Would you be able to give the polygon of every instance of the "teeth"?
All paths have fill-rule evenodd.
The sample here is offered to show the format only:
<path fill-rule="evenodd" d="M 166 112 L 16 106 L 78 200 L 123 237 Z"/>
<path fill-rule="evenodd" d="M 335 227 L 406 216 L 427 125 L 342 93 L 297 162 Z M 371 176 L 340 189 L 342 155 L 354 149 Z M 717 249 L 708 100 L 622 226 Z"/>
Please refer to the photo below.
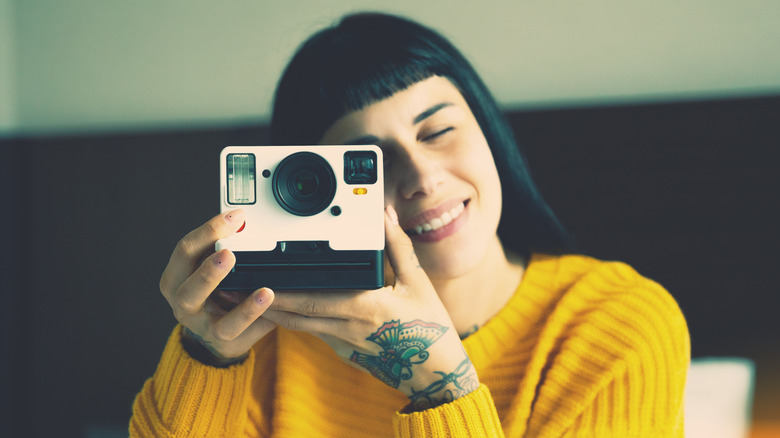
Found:
<path fill-rule="evenodd" d="M 465 205 L 462 203 L 459 204 L 451 210 L 451 214 L 453 218 L 454 218 L 460 215 L 465 209 Z"/>
<path fill-rule="evenodd" d="M 462 213 L 465 209 L 465 205 L 462 202 L 450 210 L 443 213 L 440 217 L 432 219 L 428 222 L 417 226 L 411 231 L 415 234 L 422 234 L 422 233 L 436 230 L 450 223 Z"/>

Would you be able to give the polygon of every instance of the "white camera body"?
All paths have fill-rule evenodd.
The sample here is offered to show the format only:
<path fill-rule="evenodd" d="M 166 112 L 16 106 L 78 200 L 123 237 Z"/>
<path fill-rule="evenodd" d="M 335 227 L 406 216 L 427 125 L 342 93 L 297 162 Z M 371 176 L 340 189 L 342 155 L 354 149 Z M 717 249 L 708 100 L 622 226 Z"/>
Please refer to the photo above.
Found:
<path fill-rule="evenodd" d="M 216 250 L 229 249 L 236 255 L 236 266 L 219 287 L 226 290 L 254 290 L 263 286 L 275 289 L 375 289 L 383 286 L 384 214 L 384 180 L 381 149 L 374 145 L 318 146 L 231 146 L 224 148 L 220 155 L 220 204 L 222 212 L 241 208 L 245 213 L 245 225 L 241 231 L 216 243 Z"/>

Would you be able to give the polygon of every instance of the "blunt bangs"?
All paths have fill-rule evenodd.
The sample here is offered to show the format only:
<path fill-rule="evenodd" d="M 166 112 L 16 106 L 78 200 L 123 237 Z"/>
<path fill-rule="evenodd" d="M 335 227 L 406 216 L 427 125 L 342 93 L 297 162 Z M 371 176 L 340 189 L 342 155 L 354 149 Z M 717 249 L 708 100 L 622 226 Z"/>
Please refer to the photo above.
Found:
<path fill-rule="evenodd" d="M 392 96 L 418 82 L 435 75 L 431 66 L 409 60 L 403 65 L 382 60 L 382 63 L 363 64 L 334 83 L 323 84 L 323 90 L 331 99 L 332 113 L 335 117 L 333 121 L 350 112 L 359 110 Z"/>
<path fill-rule="evenodd" d="M 283 75 L 276 92 L 271 135 L 273 144 L 316 144 L 327 128 L 344 115 L 385 99 L 431 76 L 451 77 L 452 68 L 448 62 L 451 55 L 443 51 L 439 45 L 430 43 L 433 35 L 413 23 L 398 19 L 392 23 L 387 23 L 387 17 L 379 14 L 360 14 L 344 18 L 337 26 L 320 31 L 299 48 Z"/>

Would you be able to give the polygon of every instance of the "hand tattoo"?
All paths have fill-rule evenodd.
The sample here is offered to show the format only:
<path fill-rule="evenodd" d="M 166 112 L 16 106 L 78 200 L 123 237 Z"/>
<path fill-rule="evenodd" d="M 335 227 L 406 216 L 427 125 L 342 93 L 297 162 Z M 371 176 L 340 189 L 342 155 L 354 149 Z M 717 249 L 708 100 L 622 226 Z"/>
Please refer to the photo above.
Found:
<path fill-rule="evenodd" d="M 399 320 L 394 320 L 386 323 L 366 339 L 378 344 L 383 349 L 378 356 L 367 355 L 356 351 L 351 355 L 350 360 L 364 367 L 374 376 L 393 388 L 397 388 L 402 380 L 408 380 L 412 378 L 411 365 L 425 362 L 429 355 L 426 349 L 442 336 L 449 329 L 439 324 L 417 320 L 401 324 Z"/>

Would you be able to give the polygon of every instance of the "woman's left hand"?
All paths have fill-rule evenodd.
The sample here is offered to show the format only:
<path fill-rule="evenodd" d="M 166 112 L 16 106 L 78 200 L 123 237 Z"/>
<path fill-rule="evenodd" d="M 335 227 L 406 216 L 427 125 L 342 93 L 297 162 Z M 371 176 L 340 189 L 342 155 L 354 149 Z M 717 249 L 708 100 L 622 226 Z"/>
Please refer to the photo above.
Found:
<path fill-rule="evenodd" d="M 479 386 L 478 378 L 447 312 L 417 258 L 411 240 L 398 224 L 397 214 L 392 207 L 387 207 L 385 218 L 386 251 L 390 265 L 395 275 L 394 284 L 377 290 L 336 292 L 300 291 L 276 294 L 274 302 L 264 314 L 265 318 L 287 329 L 307 332 L 317 336 L 330 345 L 340 357 L 407 395 L 411 401 L 410 408 L 420 410 L 451 401 L 470 392 Z"/>

